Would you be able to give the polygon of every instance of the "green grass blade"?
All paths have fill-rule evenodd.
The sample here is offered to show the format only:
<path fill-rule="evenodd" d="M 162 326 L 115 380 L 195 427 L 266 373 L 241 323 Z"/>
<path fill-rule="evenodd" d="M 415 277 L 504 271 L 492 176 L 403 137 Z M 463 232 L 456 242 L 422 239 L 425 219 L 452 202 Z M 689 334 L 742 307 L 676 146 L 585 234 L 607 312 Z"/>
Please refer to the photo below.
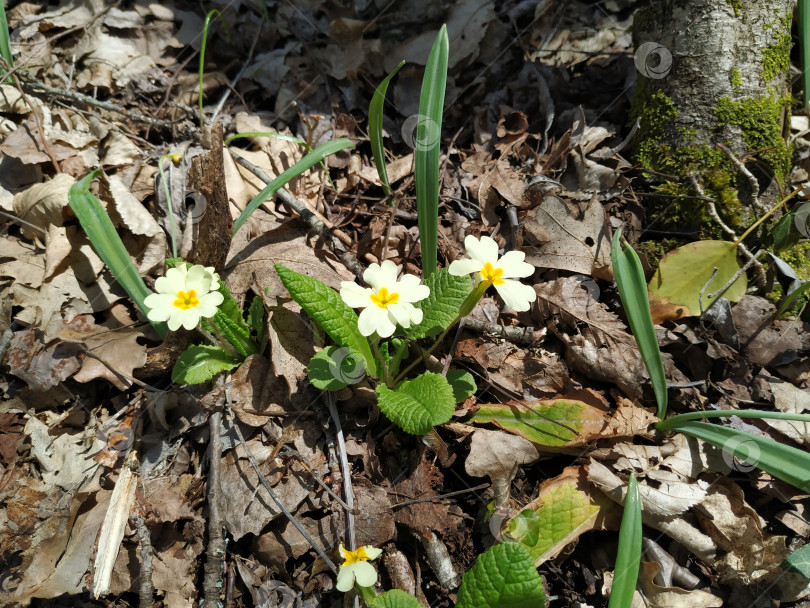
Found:
<path fill-rule="evenodd" d="M 658 418 L 663 419 L 666 414 L 668 399 L 665 374 L 660 351 L 651 316 L 646 282 L 639 258 L 633 248 L 628 245 L 624 247 L 620 244 L 621 236 L 621 229 L 613 237 L 611 255 L 616 283 L 633 334 L 650 377 L 656 396 Z"/>
<path fill-rule="evenodd" d="M 69 204 L 80 223 L 96 252 L 128 294 L 146 316 L 150 309 L 145 305 L 144 300 L 150 293 L 102 204 L 89 190 L 92 180 L 101 174 L 101 170 L 95 170 L 73 185 L 69 192 Z M 166 323 L 153 323 L 153 326 L 160 335 L 165 338 L 167 331 Z"/>
<path fill-rule="evenodd" d="M 383 134 L 383 110 L 387 89 L 391 80 L 406 62 L 404 60 L 389 73 L 376 89 L 369 106 L 368 124 L 370 141 L 375 165 L 386 196 L 390 196 L 392 192 L 389 181 L 385 162 Z"/>
<path fill-rule="evenodd" d="M 775 441 L 771 439 L 747 433 L 731 428 L 705 422 L 686 421 L 676 425 L 673 429 L 683 433 L 700 439 L 723 450 L 731 466 L 734 458 L 744 460 L 751 468 L 756 467 L 806 492 L 810 492 L 810 453 Z"/>
<path fill-rule="evenodd" d="M 642 547 L 642 516 L 641 503 L 637 480 L 635 475 L 631 473 L 624 505 L 624 510 L 619 535 L 618 550 L 615 567 L 615 575 L 611 592 L 608 608 L 631 608 L 639 571 Z"/>
<path fill-rule="evenodd" d="M 10 36 L 7 18 L 4 5 L 4 2 L 0 1 L 0 54 L 10 69 L 13 68 L 13 58 L 10 47 Z M 6 74 L 8 70 L 0 69 L 0 74 Z"/>
<path fill-rule="evenodd" d="M 770 410 L 750 410 L 715 410 L 690 412 L 673 416 L 657 424 L 656 429 L 661 432 L 672 430 L 677 430 L 683 422 L 707 418 L 730 417 L 779 420 L 810 422 L 810 414 L 787 413 Z"/>
<path fill-rule="evenodd" d="M 802 78 L 805 107 L 810 106 L 810 0 L 798 0 L 798 29 L 801 51 L 801 60 Z"/>
<path fill-rule="evenodd" d="M 354 143 L 346 138 L 341 138 L 324 143 L 319 146 L 273 180 L 249 202 L 234 224 L 234 235 L 252 212 L 273 195 L 279 189 L 293 179 L 320 162 L 326 157 L 346 148 L 354 148 Z"/>
<path fill-rule="evenodd" d="M 198 103 L 199 107 L 200 127 L 202 130 L 204 127 L 203 102 L 203 89 L 204 63 L 207 44 L 208 32 L 210 21 L 214 14 L 218 16 L 224 27 L 229 40 L 233 41 L 231 35 L 226 23 L 221 14 L 217 9 L 212 9 L 206 16 L 204 23 L 199 63 L 198 74 L 199 98 Z"/>
<path fill-rule="evenodd" d="M 418 120 L 414 137 L 415 149 L 415 174 L 418 222 L 421 244 L 423 274 L 425 278 L 436 270 L 437 257 L 439 170 L 442 117 L 446 85 L 449 45 L 446 25 L 443 25 L 433 45 L 427 63 L 421 89 Z"/>

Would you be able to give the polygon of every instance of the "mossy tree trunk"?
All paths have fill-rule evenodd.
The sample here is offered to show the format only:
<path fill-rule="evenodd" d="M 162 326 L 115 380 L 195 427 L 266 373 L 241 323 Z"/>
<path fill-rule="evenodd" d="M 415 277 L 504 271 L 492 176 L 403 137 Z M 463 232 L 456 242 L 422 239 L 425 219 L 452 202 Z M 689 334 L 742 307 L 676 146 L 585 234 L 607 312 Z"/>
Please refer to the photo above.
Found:
<path fill-rule="evenodd" d="M 693 197 L 697 194 L 690 178 L 694 177 L 705 195 L 714 198 L 719 216 L 734 230 L 745 226 L 777 197 L 791 167 L 791 151 L 785 139 L 791 99 L 788 78 L 793 0 L 654 0 L 636 14 L 634 21 L 635 58 L 639 73 L 633 113 L 641 121 L 635 144 L 636 161 L 649 171 L 657 194 L 647 208 L 647 223 L 657 219 L 657 229 L 680 231 L 700 231 L 702 237 L 729 238 L 709 215 L 705 201 Z M 759 210 L 751 207 L 751 184 L 717 145 L 726 145 L 758 179 L 763 193 Z"/>

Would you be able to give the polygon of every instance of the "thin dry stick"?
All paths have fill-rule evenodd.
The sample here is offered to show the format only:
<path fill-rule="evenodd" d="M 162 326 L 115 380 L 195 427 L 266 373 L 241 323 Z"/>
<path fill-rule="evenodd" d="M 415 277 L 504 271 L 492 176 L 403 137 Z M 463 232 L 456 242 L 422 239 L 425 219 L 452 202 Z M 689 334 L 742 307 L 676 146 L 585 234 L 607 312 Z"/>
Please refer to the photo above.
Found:
<path fill-rule="evenodd" d="M 365 270 L 354 255 L 344 249 L 343 245 L 336 236 L 304 203 L 298 200 L 284 188 L 280 188 L 275 194 L 291 208 L 328 242 L 332 245 L 334 252 L 341 261 L 355 276 L 362 277 Z M 231 155 L 235 161 L 243 166 L 267 184 L 272 180 L 263 170 L 234 152 L 230 150 Z"/>
<path fill-rule="evenodd" d="M 222 407 L 227 394 L 227 389 L 216 403 L 209 419 L 210 439 L 210 466 L 208 484 L 209 527 L 209 540 L 206 555 L 206 562 L 204 570 L 203 592 L 206 606 L 218 606 L 220 593 L 222 586 L 221 578 L 225 553 L 225 541 L 223 533 L 223 522 L 220 508 L 221 490 L 220 477 L 223 446 L 220 430 L 222 423 Z"/>
<path fill-rule="evenodd" d="M 335 404 L 334 395 L 331 391 L 327 391 L 327 398 L 329 411 L 336 428 L 336 433 L 341 469 L 344 481 L 343 485 L 345 500 L 347 506 L 346 513 L 347 543 L 350 550 L 355 550 L 354 496 L 351 479 L 351 470 L 348 461 L 344 438 L 337 410 Z"/>
<path fill-rule="evenodd" d="M 131 515 L 140 543 L 140 558 L 141 562 L 139 596 L 139 608 L 152 608 L 154 604 L 154 590 L 152 581 L 153 559 L 153 551 L 149 531 L 145 524 L 144 517 L 137 515 Z"/>
<path fill-rule="evenodd" d="M 323 559 L 325 564 L 335 573 L 337 573 L 337 568 L 330 558 L 326 554 L 324 550 L 317 544 L 297 520 L 282 503 L 259 468 L 252 454 L 247 446 L 240 428 L 232 412 L 229 413 L 232 427 L 235 431 L 239 441 L 243 448 L 253 469 L 256 473 L 259 480 L 279 509 L 288 519 L 302 536 L 307 540 L 319 556 Z"/>
<path fill-rule="evenodd" d="M 751 191 L 751 206 L 759 211 L 764 213 L 768 211 L 767 207 L 760 202 L 758 194 L 759 190 L 759 183 L 757 179 L 745 166 L 729 148 L 719 143 L 718 146 L 728 157 L 737 170 L 748 180 Z"/>

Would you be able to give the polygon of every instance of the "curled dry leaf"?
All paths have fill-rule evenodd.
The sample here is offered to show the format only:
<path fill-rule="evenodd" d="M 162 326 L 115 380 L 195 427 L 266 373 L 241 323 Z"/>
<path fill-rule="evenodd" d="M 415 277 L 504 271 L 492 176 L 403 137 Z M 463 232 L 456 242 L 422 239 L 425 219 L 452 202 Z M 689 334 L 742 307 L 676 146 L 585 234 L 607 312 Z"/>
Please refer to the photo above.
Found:
<path fill-rule="evenodd" d="M 687 590 L 675 587 L 663 587 L 656 584 L 654 580 L 662 566 L 656 562 L 642 562 L 638 581 L 646 601 L 645 605 L 651 608 L 715 608 L 723 606 L 723 600 L 704 590 Z"/>
<path fill-rule="evenodd" d="M 505 433 L 501 431 L 491 431 L 483 429 L 477 429 L 472 435 L 470 442 L 470 451 L 465 461 L 465 469 L 468 475 L 475 477 L 482 477 L 487 476 L 491 479 L 495 493 L 496 505 L 501 506 L 507 503 L 509 498 L 509 487 L 517 472 L 519 466 L 529 464 L 539 459 L 539 453 L 530 441 L 522 437 Z"/>

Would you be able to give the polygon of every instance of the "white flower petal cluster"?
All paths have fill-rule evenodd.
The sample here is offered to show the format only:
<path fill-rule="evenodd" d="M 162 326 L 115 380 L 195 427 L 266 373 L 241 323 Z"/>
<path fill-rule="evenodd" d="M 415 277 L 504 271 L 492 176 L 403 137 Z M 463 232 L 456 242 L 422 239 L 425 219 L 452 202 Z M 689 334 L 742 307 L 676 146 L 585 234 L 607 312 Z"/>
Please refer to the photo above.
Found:
<path fill-rule="evenodd" d="M 476 283 L 486 282 L 492 284 L 505 303 L 515 311 L 528 311 L 537 297 L 533 287 L 511 279 L 530 277 L 536 268 L 525 261 L 525 253 L 511 250 L 498 258 L 498 244 L 489 236 L 482 236 L 480 240 L 469 234 L 465 239 L 465 247 L 471 259 L 455 260 L 449 267 L 449 273 L 455 276 L 460 276 L 475 273 Z"/>
<path fill-rule="evenodd" d="M 341 542 L 339 546 L 339 551 L 344 560 L 344 564 L 340 567 L 337 578 L 336 588 L 340 591 L 347 592 L 354 586 L 355 582 L 362 587 L 371 587 L 377 582 L 377 571 L 368 561 L 375 559 L 382 553 L 382 549 L 376 548 L 370 545 L 362 546 L 353 551 L 347 551 Z"/>
<path fill-rule="evenodd" d="M 149 320 L 157 322 L 166 321 L 169 329 L 175 332 L 181 325 L 188 330 L 194 329 L 199 323 L 201 318 L 213 317 L 218 307 L 223 301 L 223 295 L 217 291 L 219 284 L 219 278 L 212 267 L 207 268 L 200 265 L 188 266 L 181 262 L 176 268 L 169 269 L 164 277 L 157 278 L 155 288 L 157 292 L 146 297 L 145 303 L 150 309 L 147 316 Z"/>
<path fill-rule="evenodd" d="M 430 293 L 429 287 L 423 285 L 416 276 L 406 274 L 401 279 L 397 280 L 399 269 L 392 261 L 386 260 L 379 264 L 373 263 L 364 271 L 363 280 L 372 287 L 366 289 L 353 282 L 345 281 L 341 282 L 340 296 L 347 305 L 353 308 L 362 308 L 358 321 L 358 327 L 362 335 L 369 336 L 376 332 L 379 337 L 386 338 L 393 334 L 397 325 L 407 329 L 412 324 L 421 323 L 423 316 L 423 312 L 412 304 L 428 297 Z"/>

